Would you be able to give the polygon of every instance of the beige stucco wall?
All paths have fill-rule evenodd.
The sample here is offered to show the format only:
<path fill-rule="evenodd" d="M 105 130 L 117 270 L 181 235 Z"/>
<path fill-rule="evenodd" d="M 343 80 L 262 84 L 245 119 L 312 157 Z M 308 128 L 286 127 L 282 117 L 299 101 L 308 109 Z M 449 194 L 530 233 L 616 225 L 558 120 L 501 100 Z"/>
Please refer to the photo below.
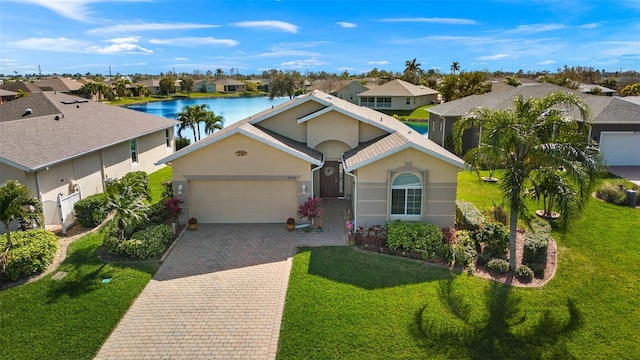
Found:
<path fill-rule="evenodd" d="M 307 136 L 306 123 L 297 124 L 298 119 L 321 109 L 326 106 L 314 101 L 306 101 L 291 109 L 282 112 L 260 122 L 259 125 L 270 130 L 297 141 L 305 143 L 307 142 Z"/>
<path fill-rule="evenodd" d="M 443 227 L 454 225 L 456 191 L 457 181 L 457 167 L 414 149 L 407 149 L 356 170 L 358 181 L 357 213 L 359 226 L 384 225 L 393 218 L 389 215 L 390 177 L 392 172 L 397 173 L 407 171 L 415 173 L 421 177 L 424 185 L 423 192 L 423 204 L 422 219 L 417 219 Z"/>
<path fill-rule="evenodd" d="M 307 121 L 307 146 L 314 148 L 319 144 L 328 140 L 336 140 L 346 144 L 353 148 L 357 147 L 359 143 L 359 121 L 345 115 L 336 111 L 331 111 Z"/>
<path fill-rule="evenodd" d="M 337 140 L 328 140 L 316 145 L 315 149 L 323 153 L 325 161 L 340 161 L 343 153 L 351 149 L 349 145 Z"/>
<path fill-rule="evenodd" d="M 221 180 L 228 179 L 249 180 L 261 178 L 292 179 L 297 179 L 297 189 L 299 202 L 306 200 L 311 190 L 311 165 L 306 161 L 241 134 L 235 134 L 174 160 L 171 164 L 173 171 L 173 185 L 176 196 L 185 202 L 184 206 L 188 208 L 189 188 L 188 180 Z M 243 156 L 236 155 L 238 151 L 243 151 L 247 154 Z M 302 185 L 306 185 L 306 194 L 302 194 Z M 181 194 L 178 187 L 182 189 Z"/>
<path fill-rule="evenodd" d="M 25 172 L 14 167 L 1 163 L 0 164 L 0 184 L 1 184 L 9 180 L 16 180 L 24 184 L 25 176 Z"/>
<path fill-rule="evenodd" d="M 360 122 L 359 126 L 359 142 L 366 142 L 372 140 L 381 136 L 387 134 L 387 132 L 383 130 L 368 124 Z"/>

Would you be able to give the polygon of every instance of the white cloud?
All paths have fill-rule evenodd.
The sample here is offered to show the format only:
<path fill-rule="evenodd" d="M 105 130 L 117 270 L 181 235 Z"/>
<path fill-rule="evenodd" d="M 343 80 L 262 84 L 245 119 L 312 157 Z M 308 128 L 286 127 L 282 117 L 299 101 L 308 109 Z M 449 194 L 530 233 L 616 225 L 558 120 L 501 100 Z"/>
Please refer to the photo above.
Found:
<path fill-rule="evenodd" d="M 21 48 L 37 50 L 60 52 L 66 52 L 77 53 L 84 52 L 84 50 L 89 44 L 83 41 L 82 41 L 61 37 L 57 38 L 28 38 L 23 40 L 19 40 L 12 43 L 14 45 Z"/>
<path fill-rule="evenodd" d="M 475 20 L 458 18 L 427 18 L 422 17 L 418 18 L 391 18 L 379 20 L 382 22 L 393 22 L 416 23 L 436 23 L 441 24 L 464 25 L 473 25 L 478 23 Z"/>
<path fill-rule="evenodd" d="M 306 68 L 320 66 L 328 65 L 328 63 L 313 59 L 308 59 L 306 60 L 297 60 L 286 62 L 281 63 L 280 66 L 284 68 Z"/>
<path fill-rule="evenodd" d="M 477 59 L 482 61 L 489 60 L 499 60 L 503 59 L 512 58 L 513 56 L 506 54 L 504 54 L 500 53 L 502 54 L 498 54 L 487 56 L 477 57 Z"/>
<path fill-rule="evenodd" d="M 113 43 L 113 44 L 101 47 L 96 45 L 86 48 L 87 52 L 102 54 L 117 54 L 121 53 L 130 54 L 144 54 L 146 55 L 153 54 L 153 51 L 142 47 L 140 45 L 133 43 Z"/>
<path fill-rule="evenodd" d="M 235 40 L 229 39 L 219 39 L 211 37 L 184 37 L 180 38 L 158 39 L 151 39 L 149 42 L 153 44 L 162 45 L 167 45 L 185 47 L 190 47 L 210 45 L 216 45 L 235 46 L 239 44 L 239 42 Z"/>
<path fill-rule="evenodd" d="M 183 57 L 177 57 L 173 59 L 175 60 L 173 61 L 185 61 L 189 60 L 189 58 Z"/>
<path fill-rule="evenodd" d="M 291 33 L 298 33 L 298 26 L 293 24 L 281 21 L 273 20 L 263 20 L 261 21 L 246 21 L 234 23 L 231 25 L 238 27 L 252 28 L 265 29 L 273 29 Z"/>
<path fill-rule="evenodd" d="M 389 64 L 389 61 L 383 60 L 385 61 L 370 61 L 366 63 L 369 65 L 385 65 Z"/>
<path fill-rule="evenodd" d="M 354 23 L 348 22 L 337 22 L 335 23 L 341 27 L 346 28 L 354 28 L 358 26 Z"/>
<path fill-rule="evenodd" d="M 545 61 L 537 62 L 536 65 L 550 65 L 556 63 L 556 61 L 550 60 L 543 60 Z"/>
<path fill-rule="evenodd" d="M 133 36 L 129 37 L 115 38 L 108 40 L 108 41 L 112 43 L 118 44 L 125 43 L 138 43 L 140 38 L 139 36 Z"/>
<path fill-rule="evenodd" d="M 562 30 L 566 26 L 559 24 L 531 24 L 529 25 L 521 25 L 511 31 L 513 32 L 536 33 L 548 31 Z"/>
<path fill-rule="evenodd" d="M 93 14 L 88 5 L 92 3 L 105 2 L 113 3 L 115 1 L 108 0 L 7 0 L 10 1 L 28 3 L 44 7 L 64 17 L 74 20 L 86 22 L 89 21 L 89 16 Z M 146 1 L 148 0 L 114 0 L 117 2 L 139 2 Z"/>
<path fill-rule="evenodd" d="M 590 24 L 585 24 L 578 26 L 578 28 L 583 29 L 594 29 L 600 27 L 600 24 L 596 23 L 588 23 Z"/>
<path fill-rule="evenodd" d="M 259 54 L 258 56 L 263 57 L 287 56 L 298 56 L 311 57 L 320 56 L 320 54 L 316 52 L 296 50 L 293 49 L 289 50 L 282 49 L 280 50 L 276 50 L 269 52 Z"/>
<path fill-rule="evenodd" d="M 340 67 L 336 70 L 343 71 L 352 71 L 356 69 L 352 67 L 351 67 Z"/>
<path fill-rule="evenodd" d="M 149 31 L 158 31 L 181 30 L 212 28 L 218 27 L 221 25 L 187 23 L 138 23 L 136 24 L 123 24 L 91 29 L 86 32 L 89 34 L 114 33 Z"/>

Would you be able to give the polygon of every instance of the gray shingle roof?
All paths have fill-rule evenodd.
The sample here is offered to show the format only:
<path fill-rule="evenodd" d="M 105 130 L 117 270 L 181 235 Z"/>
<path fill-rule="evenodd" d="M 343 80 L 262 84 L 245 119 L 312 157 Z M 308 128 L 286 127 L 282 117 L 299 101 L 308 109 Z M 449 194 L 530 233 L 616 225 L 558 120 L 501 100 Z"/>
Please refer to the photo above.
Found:
<path fill-rule="evenodd" d="M 492 109 L 504 109 L 512 107 L 513 98 L 520 95 L 524 98 L 540 98 L 554 92 L 562 92 L 573 93 L 584 99 L 592 110 L 592 124 L 607 123 L 640 123 L 640 104 L 634 104 L 614 97 L 590 95 L 548 83 L 525 84 L 510 90 L 470 96 L 445 103 L 426 109 L 431 113 L 445 117 L 461 117 L 477 107 L 486 107 Z"/>
<path fill-rule="evenodd" d="M 0 161 L 21 168 L 26 171 L 36 171 L 45 167 L 148 134 L 176 126 L 176 121 L 116 106 L 108 105 L 64 94 L 44 92 L 9 102 L 0 106 L 1 121 L 0 129 L 3 139 L 0 143 Z M 26 108 L 32 108 L 32 114 L 23 116 Z"/>
<path fill-rule="evenodd" d="M 329 95 L 320 91 L 316 90 L 312 92 L 281 104 L 233 124 L 159 161 L 159 163 L 166 163 L 192 152 L 235 133 L 242 132 L 256 136 L 269 143 L 301 158 L 311 158 L 318 161 L 322 158 L 321 153 L 302 144 L 262 128 L 257 124 L 284 110 L 297 106 L 300 102 L 313 101 L 323 104 L 327 107 L 303 117 L 302 119 L 311 117 L 315 114 L 336 111 L 376 127 L 385 131 L 390 134 L 363 144 L 345 153 L 345 164 L 350 171 L 403 149 L 410 147 L 462 168 L 464 164 L 460 158 L 434 143 L 426 137 L 394 118 L 374 110 L 356 105 L 344 100 Z"/>
<path fill-rule="evenodd" d="M 371 88 L 371 89 L 358 94 L 358 96 L 418 96 L 438 94 L 438 91 L 424 86 L 411 84 L 405 81 L 396 79 L 379 86 Z"/>

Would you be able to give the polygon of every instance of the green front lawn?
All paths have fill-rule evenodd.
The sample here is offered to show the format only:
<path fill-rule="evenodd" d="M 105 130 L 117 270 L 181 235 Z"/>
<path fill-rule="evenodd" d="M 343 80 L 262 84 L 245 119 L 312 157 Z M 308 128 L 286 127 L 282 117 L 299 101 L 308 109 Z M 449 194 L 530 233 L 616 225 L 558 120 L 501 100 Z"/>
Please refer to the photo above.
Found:
<path fill-rule="evenodd" d="M 595 358 L 630 359 L 640 353 L 640 217 L 640 211 L 608 204 L 591 199 L 583 215 L 568 234 L 553 232 L 559 248 L 559 265 L 555 278 L 542 288 L 517 288 L 469 276 L 465 274 L 404 259 L 385 256 L 345 247 L 302 249 L 294 259 L 281 330 L 278 358 L 329 359 L 363 358 L 370 359 L 568 359 Z M 502 202 L 497 185 L 477 181 L 475 173 L 460 172 L 458 198 L 470 201 L 481 209 Z M 530 211 L 535 211 L 535 204 L 531 203 Z"/>

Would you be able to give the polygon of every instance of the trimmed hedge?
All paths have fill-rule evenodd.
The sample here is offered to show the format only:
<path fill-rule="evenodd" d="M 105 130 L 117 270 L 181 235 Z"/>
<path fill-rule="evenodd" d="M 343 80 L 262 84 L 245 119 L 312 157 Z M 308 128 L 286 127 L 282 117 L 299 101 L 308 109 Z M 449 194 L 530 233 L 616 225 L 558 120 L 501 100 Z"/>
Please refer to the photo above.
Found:
<path fill-rule="evenodd" d="M 164 253 L 173 235 L 171 227 L 162 223 L 161 225 L 151 226 L 143 230 L 137 232 L 133 234 L 130 240 L 125 240 L 119 241 L 117 237 L 112 236 L 106 238 L 103 244 L 111 254 L 124 255 L 136 259 L 150 259 L 158 256 Z"/>
<path fill-rule="evenodd" d="M 456 215 L 455 219 L 456 223 L 456 228 L 459 229 L 474 231 L 480 228 L 485 222 L 484 216 L 472 203 L 464 201 L 456 201 Z"/>
<path fill-rule="evenodd" d="M 13 281 L 22 276 L 27 276 L 44 271 L 51 264 L 54 259 L 59 247 L 57 236 L 50 231 L 42 229 L 35 229 L 33 230 L 12 232 L 12 247 L 8 253 L 5 271 L 2 275 L 2 279 Z M 0 236 L 0 248 L 5 249 L 7 240 L 5 233 Z"/>
<path fill-rule="evenodd" d="M 469 231 L 465 230 L 460 230 L 456 232 L 456 244 L 452 246 L 453 256 L 456 265 L 464 267 L 467 267 L 471 265 L 477 256 L 477 254 L 475 242 Z"/>
<path fill-rule="evenodd" d="M 535 272 L 526 265 L 522 265 L 517 268 L 516 267 L 515 273 L 516 277 L 520 279 L 525 281 L 529 281 L 533 279 L 534 273 Z"/>
<path fill-rule="evenodd" d="M 494 258 L 488 261 L 487 266 L 491 271 L 498 273 L 507 273 L 509 270 L 509 263 L 507 260 Z"/>
<path fill-rule="evenodd" d="M 523 257 L 523 263 L 528 264 L 538 263 L 539 264 L 545 264 L 547 257 L 547 250 L 551 229 L 550 225 L 545 221 L 538 220 L 531 223 L 531 231 L 527 231 L 525 235 Z"/>
<path fill-rule="evenodd" d="M 500 223 L 490 222 L 482 225 L 479 228 L 475 233 L 475 239 L 477 244 L 483 243 L 484 245 L 482 252 L 490 257 L 501 258 L 505 255 L 509 247 L 509 233 L 504 225 Z"/>
<path fill-rule="evenodd" d="M 387 245 L 392 251 L 400 248 L 408 250 L 426 253 L 430 256 L 435 253 L 442 242 L 443 235 L 440 229 L 437 225 L 418 222 L 404 222 L 397 220 L 387 224 Z"/>
<path fill-rule="evenodd" d="M 91 228 L 95 227 L 104 221 L 108 215 L 107 205 L 108 201 L 108 195 L 105 193 L 100 193 L 89 196 L 76 202 L 74 206 L 75 218 L 80 224 L 82 227 Z"/>

